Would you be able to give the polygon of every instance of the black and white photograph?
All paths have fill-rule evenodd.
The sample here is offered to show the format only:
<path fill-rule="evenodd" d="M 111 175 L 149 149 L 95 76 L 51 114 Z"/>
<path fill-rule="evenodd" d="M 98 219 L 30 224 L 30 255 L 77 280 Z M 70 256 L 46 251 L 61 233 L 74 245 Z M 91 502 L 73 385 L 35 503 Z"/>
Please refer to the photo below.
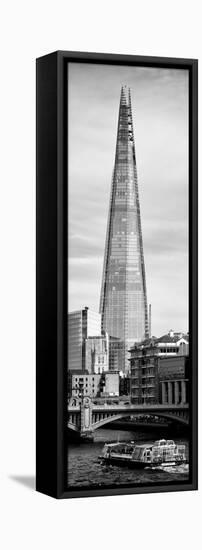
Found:
<path fill-rule="evenodd" d="M 201 535 L 200 432 L 202 378 L 200 374 L 200 313 L 202 309 L 202 294 L 198 293 L 202 263 L 201 230 L 202 193 L 198 193 L 200 156 L 198 145 L 202 119 L 198 90 L 202 90 L 202 70 L 201 11 L 199 2 L 154 1 L 80 0 L 66 2 L 12 0 L 1 4 L 1 201 L 1 300 L 1 399 L 0 505 L 1 510 L 0 549 L 5 550 L 71 550 L 135 549 L 150 550 L 198 550 Z"/>
<path fill-rule="evenodd" d="M 67 73 L 68 151 L 68 189 L 67 214 L 68 232 L 67 253 L 68 263 L 67 304 L 67 374 L 66 393 L 67 415 L 66 489 L 72 491 L 96 489 L 179 485 L 191 482 L 192 452 L 192 438 L 190 414 L 190 400 L 194 365 L 190 353 L 189 297 L 189 71 L 185 68 L 153 67 L 71 62 Z"/>

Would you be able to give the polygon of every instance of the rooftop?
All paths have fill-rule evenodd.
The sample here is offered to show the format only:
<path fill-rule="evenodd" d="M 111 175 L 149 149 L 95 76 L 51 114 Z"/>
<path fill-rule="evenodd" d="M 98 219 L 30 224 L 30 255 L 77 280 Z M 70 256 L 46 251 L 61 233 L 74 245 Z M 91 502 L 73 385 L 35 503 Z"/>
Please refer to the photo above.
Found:
<path fill-rule="evenodd" d="M 133 348 L 130 349 L 148 347 L 160 347 L 157 345 L 162 344 L 174 344 L 178 342 L 180 341 L 178 340 L 184 339 L 188 344 L 189 342 L 189 333 L 175 332 L 171 330 L 168 333 L 158 338 L 154 336 L 151 337 L 146 339 L 139 343 L 134 344 Z"/>

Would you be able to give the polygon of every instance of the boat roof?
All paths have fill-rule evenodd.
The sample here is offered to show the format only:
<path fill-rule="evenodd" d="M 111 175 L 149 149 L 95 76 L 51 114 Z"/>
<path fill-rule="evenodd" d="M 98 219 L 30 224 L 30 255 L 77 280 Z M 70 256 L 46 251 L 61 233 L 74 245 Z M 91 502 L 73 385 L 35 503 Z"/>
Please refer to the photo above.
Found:
<path fill-rule="evenodd" d="M 157 446 L 161 447 L 169 445 L 170 447 L 171 443 L 173 446 L 174 442 L 171 440 L 168 441 L 168 442 L 165 440 L 160 440 L 152 443 L 145 443 L 139 444 L 138 442 L 135 446 L 139 448 L 150 448 L 150 449 Z M 163 442 L 163 444 L 161 445 L 160 444 L 160 442 Z"/>
<path fill-rule="evenodd" d="M 169 440 L 161 439 L 159 440 L 154 441 L 156 442 L 138 443 L 133 441 L 129 442 L 121 442 L 105 443 L 105 446 L 112 447 L 120 445 L 125 446 L 129 446 L 134 445 L 135 447 L 142 448 L 151 448 L 155 446 L 172 445 L 176 443 L 172 440 Z"/>
<path fill-rule="evenodd" d="M 151 443 L 146 443 L 142 444 L 138 444 L 134 446 L 136 447 L 141 448 L 149 448 L 149 449 L 153 447 L 153 444 Z"/>
<path fill-rule="evenodd" d="M 117 445 L 121 446 L 119 445 L 126 446 L 130 446 L 134 444 L 134 441 L 133 443 L 127 442 L 116 442 L 112 443 L 105 443 L 105 446 L 110 447 L 119 446 Z"/>
<path fill-rule="evenodd" d="M 160 440 L 156 440 L 154 443 L 154 446 L 169 445 L 173 445 L 176 443 L 173 440 L 169 439 L 170 440 L 161 439 Z"/>

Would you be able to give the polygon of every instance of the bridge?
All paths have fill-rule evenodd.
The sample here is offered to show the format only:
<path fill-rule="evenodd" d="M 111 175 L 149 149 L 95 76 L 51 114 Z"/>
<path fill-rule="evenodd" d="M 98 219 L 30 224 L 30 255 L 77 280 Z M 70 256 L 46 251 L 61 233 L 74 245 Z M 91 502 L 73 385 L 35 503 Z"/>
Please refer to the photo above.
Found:
<path fill-rule="evenodd" d="M 71 398 L 68 405 L 68 421 L 67 428 L 77 433 L 83 438 L 92 437 L 94 431 L 114 421 L 128 417 L 132 415 L 153 415 L 181 423 L 188 426 L 189 422 L 189 404 L 165 404 L 143 405 L 134 405 L 128 402 L 120 401 L 113 403 L 100 401 L 100 404 L 98 401 L 94 402 L 91 398 L 86 397 L 80 401 L 75 398 Z"/>

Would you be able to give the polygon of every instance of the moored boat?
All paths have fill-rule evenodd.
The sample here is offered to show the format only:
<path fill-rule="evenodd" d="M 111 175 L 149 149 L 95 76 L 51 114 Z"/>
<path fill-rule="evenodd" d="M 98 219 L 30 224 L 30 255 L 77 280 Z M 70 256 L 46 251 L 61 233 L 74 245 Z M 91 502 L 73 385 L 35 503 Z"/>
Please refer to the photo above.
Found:
<path fill-rule="evenodd" d="M 156 441 L 152 444 L 135 444 L 134 442 L 126 443 L 113 443 L 104 445 L 103 454 L 99 458 L 103 464 L 104 463 L 119 465 L 125 465 L 134 468 L 140 468 L 160 466 L 162 467 L 171 466 L 176 466 L 187 463 L 184 444 L 177 444 L 172 440 L 161 439 L 161 440 Z"/>

